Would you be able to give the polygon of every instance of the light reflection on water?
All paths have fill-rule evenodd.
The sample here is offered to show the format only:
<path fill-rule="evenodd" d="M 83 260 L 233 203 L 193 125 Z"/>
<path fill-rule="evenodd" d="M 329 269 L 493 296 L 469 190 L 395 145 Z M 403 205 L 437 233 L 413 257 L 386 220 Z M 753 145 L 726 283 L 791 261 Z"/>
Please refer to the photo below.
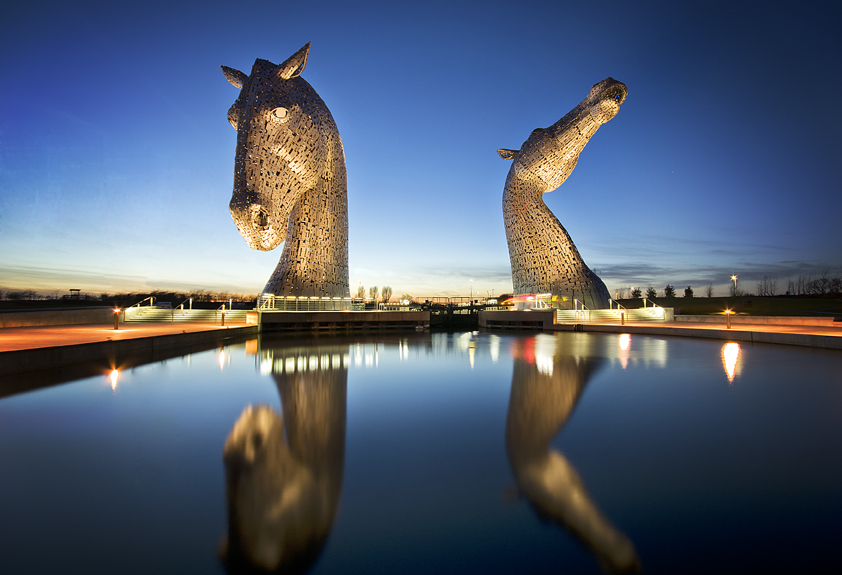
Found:
<path fill-rule="evenodd" d="M 840 564 L 828 538 L 842 509 L 842 468 L 836 455 L 842 447 L 842 386 L 839 353 L 624 335 L 469 333 L 266 339 L 229 346 L 0 399 L 0 517 L 16 528 L 0 541 L 4 572 L 236 572 L 253 565 L 319 573 L 426 572 L 634 572 L 740 572 L 747 565 L 765 572 L 785 572 L 801 565 L 824 571 Z M 42 540 L 52 541 L 55 551 L 46 557 L 38 552 Z M 774 561 L 763 559 L 769 546 L 780 550 Z"/>
<path fill-rule="evenodd" d="M 740 344 L 733 342 L 725 344 L 722 348 L 722 360 L 728 379 L 729 383 L 733 383 L 734 379 L 738 373 L 738 361 L 740 353 Z"/>

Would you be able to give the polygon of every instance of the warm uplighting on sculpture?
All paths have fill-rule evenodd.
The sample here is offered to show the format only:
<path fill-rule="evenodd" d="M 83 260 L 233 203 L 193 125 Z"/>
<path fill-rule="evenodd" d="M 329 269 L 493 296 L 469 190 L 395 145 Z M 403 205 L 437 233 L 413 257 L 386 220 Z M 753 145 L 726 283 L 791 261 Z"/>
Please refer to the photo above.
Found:
<path fill-rule="evenodd" d="M 519 150 L 499 149 L 498 153 L 502 159 L 513 160 L 505 185 L 503 196 L 503 213 L 511 265 L 514 294 L 549 292 L 556 295 L 565 295 L 581 301 L 589 308 L 608 308 L 610 295 L 601 279 L 588 268 L 566 230 L 541 198 L 543 194 L 555 190 L 565 181 L 576 165 L 580 152 L 600 126 L 616 116 L 627 94 L 626 86 L 610 77 L 593 86 L 588 95 L 579 105 L 550 127 L 535 129 Z"/>
<path fill-rule="evenodd" d="M 740 344 L 732 342 L 724 345 L 721 352 L 722 359 L 725 370 L 728 377 L 729 383 L 732 383 L 737 373 L 737 364 L 740 353 Z"/>
<path fill-rule="evenodd" d="M 324 102 L 308 83 L 300 76 L 306 65 L 310 47 L 309 43 L 280 65 L 261 59 L 255 61 L 250 76 L 234 68 L 222 67 L 225 78 L 242 92 L 228 112 L 228 120 L 238 132 L 235 160 L 233 193 L 229 208 L 238 229 L 252 249 L 272 250 L 283 242 L 284 246 L 279 263 L 262 292 L 283 296 L 316 296 L 349 297 L 347 188 L 344 151 L 336 124 Z"/>

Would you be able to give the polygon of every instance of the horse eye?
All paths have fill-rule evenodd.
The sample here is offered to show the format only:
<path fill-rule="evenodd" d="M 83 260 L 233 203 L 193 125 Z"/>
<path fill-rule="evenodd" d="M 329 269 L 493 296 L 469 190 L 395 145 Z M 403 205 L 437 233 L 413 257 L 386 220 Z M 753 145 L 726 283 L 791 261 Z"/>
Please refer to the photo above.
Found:
<path fill-rule="evenodd" d="M 273 120 L 278 121 L 284 122 L 288 119 L 289 113 L 287 109 L 283 107 L 277 107 L 272 111 L 271 115 Z"/>

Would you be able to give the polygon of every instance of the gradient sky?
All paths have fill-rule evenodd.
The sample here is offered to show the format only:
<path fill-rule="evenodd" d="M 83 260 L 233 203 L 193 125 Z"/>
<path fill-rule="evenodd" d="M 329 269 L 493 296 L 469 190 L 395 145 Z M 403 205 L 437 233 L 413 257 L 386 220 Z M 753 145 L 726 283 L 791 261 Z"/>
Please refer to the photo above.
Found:
<path fill-rule="evenodd" d="M 842 59 L 837 2 L 725 2 L 379 2 L 53 2 L 3 2 L 0 21 L 0 288 L 31 288 L 47 293 L 75 288 L 91 293 L 157 289 L 260 291 L 282 252 L 250 251 L 228 214 L 236 136 L 225 115 L 238 94 L 219 71 L 222 64 L 249 72 L 256 57 L 280 63 L 308 41 L 313 43 L 303 76 L 323 98 L 335 118 L 344 144 L 348 171 L 350 287 L 391 285 L 396 295 L 468 295 L 472 278 L 474 294 L 511 292 L 512 284 L 500 199 L 510 163 L 498 158 L 496 148 L 518 148 L 534 128 L 552 125 L 586 96 L 591 86 L 609 76 L 625 82 L 630 92 L 618 115 L 592 138 L 567 182 L 543 198 L 572 236 L 587 264 L 601 276 L 612 293 L 627 286 L 693 286 L 698 296 L 709 282 L 724 296 L 730 275 L 737 274 L 749 292 L 763 275 L 783 279 L 801 273 L 842 272 L 842 162 L 839 63 Z"/>

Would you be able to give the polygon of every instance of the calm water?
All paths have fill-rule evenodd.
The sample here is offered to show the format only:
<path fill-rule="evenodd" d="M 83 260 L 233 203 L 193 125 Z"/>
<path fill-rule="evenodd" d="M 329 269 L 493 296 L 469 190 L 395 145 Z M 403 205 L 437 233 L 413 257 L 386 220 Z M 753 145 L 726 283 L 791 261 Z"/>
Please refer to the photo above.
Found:
<path fill-rule="evenodd" d="M 645 573 L 841 572 L 842 493 L 842 354 L 776 346 L 726 344 L 700 340 L 588 334 L 495 334 L 471 333 L 256 340 L 139 367 L 0 398 L 0 573 L 241 573 L 254 563 L 311 573 L 592 573 L 640 570 Z"/>

